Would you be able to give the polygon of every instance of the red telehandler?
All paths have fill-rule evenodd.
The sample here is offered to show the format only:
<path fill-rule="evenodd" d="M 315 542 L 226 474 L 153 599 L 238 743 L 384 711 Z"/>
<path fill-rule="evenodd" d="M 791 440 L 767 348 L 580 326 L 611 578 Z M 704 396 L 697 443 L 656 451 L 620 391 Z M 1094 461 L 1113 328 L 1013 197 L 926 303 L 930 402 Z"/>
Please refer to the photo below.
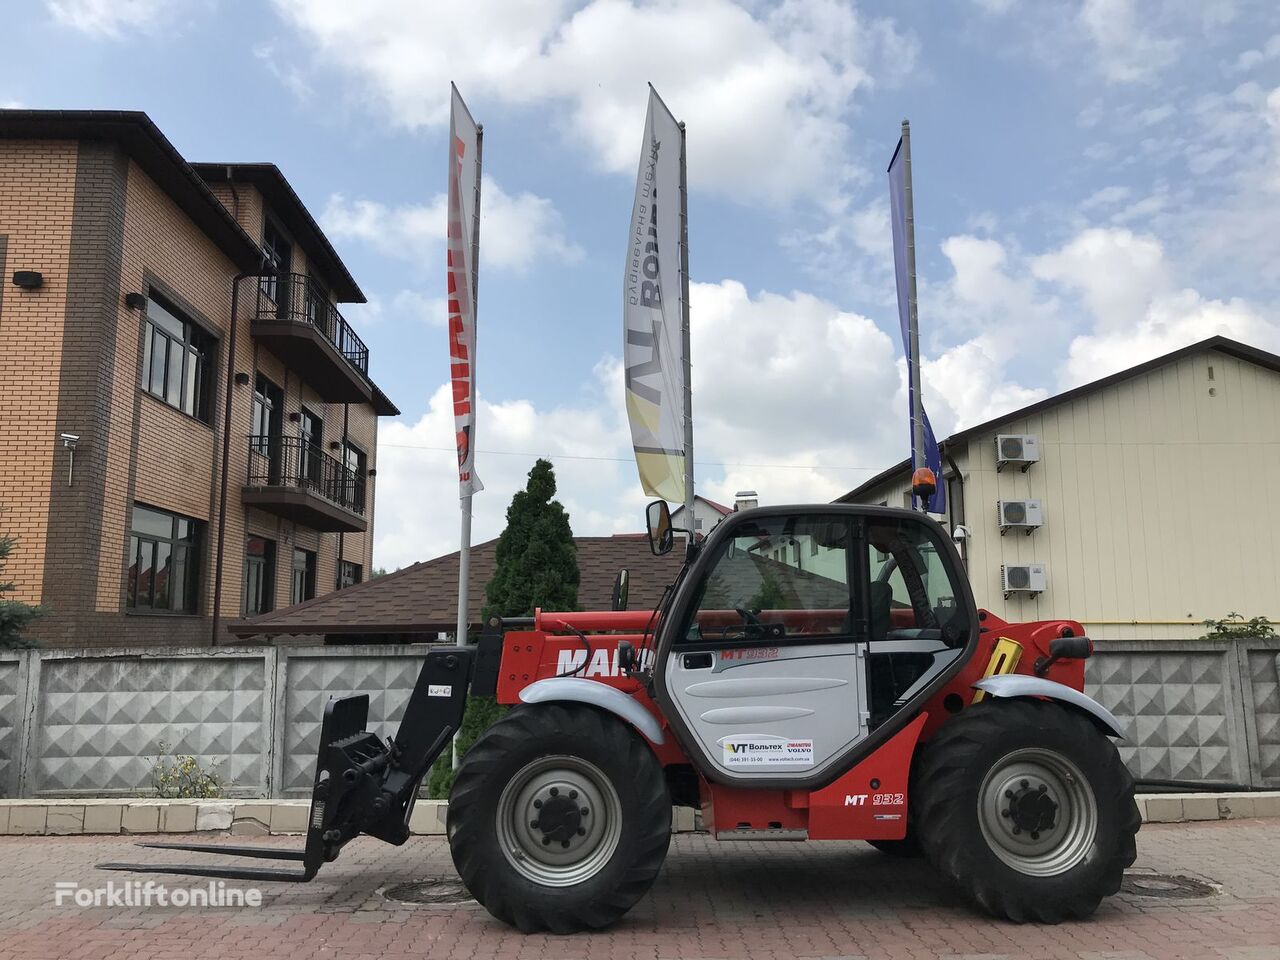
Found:
<path fill-rule="evenodd" d="M 488 622 L 476 646 L 430 648 L 397 734 L 385 742 L 365 730 L 368 695 L 332 700 L 325 709 L 306 847 L 296 852 L 218 844 L 146 844 L 155 847 L 301 862 L 301 871 L 170 864 L 103 864 L 104 868 L 255 880 L 307 881 L 359 833 L 402 845 L 422 778 L 460 726 L 467 694 L 495 697 L 512 708 L 476 741 L 461 763 L 449 800 L 447 830 L 455 866 L 470 892 L 496 917 L 525 931 L 601 929 L 618 919 L 650 889 L 668 850 L 673 805 L 701 808 L 704 825 L 720 840 L 864 840 L 893 855 L 923 855 L 986 911 L 1016 921 L 1052 922 L 1089 916 L 1133 862 L 1139 819 L 1132 780 L 1112 740 L 1122 735 L 1116 718 L 1081 691 L 1091 642 L 1074 620 L 1010 624 L 976 607 L 961 560 L 943 528 L 923 514 L 880 506 L 820 505 L 755 508 L 728 515 L 702 542 L 692 543 L 681 571 L 653 612 L 538 613 L 530 619 Z M 670 551 L 674 538 L 667 504 L 649 507 L 649 537 L 655 552 Z"/>

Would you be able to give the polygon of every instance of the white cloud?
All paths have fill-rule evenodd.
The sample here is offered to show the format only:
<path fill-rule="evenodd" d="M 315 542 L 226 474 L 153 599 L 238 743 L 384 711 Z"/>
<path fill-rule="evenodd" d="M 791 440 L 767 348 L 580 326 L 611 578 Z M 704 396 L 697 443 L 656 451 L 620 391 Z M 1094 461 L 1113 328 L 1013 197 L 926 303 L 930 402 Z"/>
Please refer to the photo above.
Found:
<path fill-rule="evenodd" d="M 1275 350 L 1280 344 L 1280 326 L 1243 298 L 1215 299 L 1177 283 L 1163 245 L 1152 235 L 1138 235 L 1126 228 L 1086 228 L 1058 249 L 1030 259 L 1031 274 L 1045 284 L 1079 300 L 1083 313 L 1076 324 L 1058 386 L 1067 387 L 1099 378 L 1215 335 L 1224 335 L 1264 349 Z"/>
<path fill-rule="evenodd" d="M 54 19 L 61 24 L 91 35 L 113 38 L 118 38 L 129 32 L 157 33 L 164 25 L 171 24 L 174 4 L 168 0 L 48 0 L 47 6 Z"/>
<path fill-rule="evenodd" d="M 1148 19 L 1148 10 L 1139 11 L 1134 0 L 1084 0 L 1079 13 L 1080 20 L 1096 47 L 1104 77 L 1114 82 L 1128 83 L 1149 81 L 1175 61 L 1181 48 L 1181 41 L 1157 36 L 1142 24 Z"/>
<path fill-rule="evenodd" d="M 1258 48 L 1248 50 L 1239 54 L 1234 65 L 1234 72 L 1247 72 L 1263 64 L 1268 63 L 1280 57 L 1280 33 L 1270 37 L 1265 44 Z"/>
<path fill-rule="evenodd" d="M 550 200 L 530 193 L 508 194 L 488 176 L 483 180 L 481 206 L 482 266 L 524 273 L 541 257 L 560 263 L 575 263 L 583 257 L 582 248 L 565 237 L 563 219 Z M 331 196 L 321 217 L 325 230 L 335 237 L 360 240 L 387 254 L 420 263 L 442 263 L 447 211 L 447 199 L 442 192 L 427 203 L 392 206 L 371 199 L 349 200 L 339 193 Z"/>
<path fill-rule="evenodd" d="M 252 50 L 254 57 L 262 63 L 268 72 L 280 82 L 300 101 L 310 101 L 313 91 L 304 73 L 297 65 L 289 63 L 282 54 L 277 43 L 268 41 L 256 44 Z"/>
<path fill-rule="evenodd" d="M 954 421 L 951 425 L 953 430 L 964 429 L 1042 399 L 1049 393 L 1046 389 L 1025 387 L 1009 379 L 1011 353 L 1007 340 L 995 335 L 982 335 L 948 350 L 932 361 L 926 358 L 922 371 L 923 390 L 929 409 L 931 422 L 935 422 L 939 400 L 953 411 Z"/>
<path fill-rule="evenodd" d="M 481 542 L 501 534 L 508 504 L 538 456 L 550 457 L 556 468 L 560 499 L 567 509 L 576 534 L 603 534 L 641 529 L 641 497 L 633 466 L 621 460 L 627 452 L 625 428 L 614 411 L 621 407 L 621 383 L 608 367 L 600 367 L 583 400 L 541 410 L 525 399 L 493 404 L 479 396 L 477 471 L 486 489 L 473 497 L 473 542 Z M 458 549 L 458 497 L 451 391 L 444 383 L 433 392 L 427 412 L 414 424 L 398 420 L 383 423 L 379 430 L 375 561 L 379 565 L 394 568 Z M 564 458 L 563 454 L 587 458 L 617 457 L 618 461 Z M 615 396 L 605 398 L 605 388 L 617 381 Z"/>
<path fill-rule="evenodd" d="M 1132 324 L 1154 297 L 1170 290 L 1172 282 L 1160 243 L 1151 236 L 1137 235 L 1126 229 L 1091 228 L 1080 233 L 1061 249 L 1035 258 L 1030 265 L 1033 273 L 1038 279 L 1057 282 L 1080 292 L 1098 327 L 1117 329 Z"/>
<path fill-rule="evenodd" d="M 821 196 L 849 176 L 847 113 L 857 93 L 871 85 L 874 75 L 891 81 L 912 69 L 917 46 L 888 20 L 867 18 L 837 0 L 788 0 L 757 13 L 725 0 L 637 2 L 633 0 L 593 0 L 580 8 L 552 0 L 515 4 L 482 1 L 453 6 L 394 0 L 355 4 L 342 0 L 275 0 L 278 11 L 308 38 L 325 64 L 336 64 L 359 80 L 364 91 L 403 126 L 441 126 L 447 121 L 447 83 L 453 79 L 481 114 L 486 103 L 552 110 L 548 122 L 588 149 L 593 165 L 610 172 L 635 172 L 647 81 L 653 81 L 675 113 L 689 124 L 690 181 L 738 197 L 785 199 L 799 195 Z"/>
<path fill-rule="evenodd" d="M 1195 342 L 1217 335 L 1227 336 L 1266 350 L 1280 350 L 1280 329 L 1245 301 L 1233 298 L 1227 301 L 1207 299 L 1191 288 L 1155 297 L 1128 326 L 1080 336 L 1072 341 L 1062 386 L 1069 386 L 1097 379 Z"/>
<path fill-rule="evenodd" d="M 695 432 L 699 491 L 714 499 L 731 501 L 735 490 L 754 487 L 767 503 L 829 501 L 900 456 L 905 434 L 905 396 L 896 343 L 869 320 L 806 293 L 751 295 L 741 283 L 692 283 Z M 561 498 L 579 535 L 641 530 L 643 497 L 636 477 L 624 409 L 621 364 L 606 357 L 572 399 L 546 409 L 522 399 L 492 405 L 480 396 L 476 467 L 487 488 L 473 499 L 476 541 L 499 534 L 509 500 L 537 455 L 549 456 L 556 465 Z M 434 392 L 427 413 L 415 423 L 388 421 L 380 427 L 376 558 L 379 565 L 401 565 L 454 549 L 457 541 L 456 487 L 450 395 L 444 384 Z M 933 415 L 941 431 L 949 428 L 954 416 L 940 400 Z M 525 456 L 503 456 L 492 451 L 517 452 Z"/>

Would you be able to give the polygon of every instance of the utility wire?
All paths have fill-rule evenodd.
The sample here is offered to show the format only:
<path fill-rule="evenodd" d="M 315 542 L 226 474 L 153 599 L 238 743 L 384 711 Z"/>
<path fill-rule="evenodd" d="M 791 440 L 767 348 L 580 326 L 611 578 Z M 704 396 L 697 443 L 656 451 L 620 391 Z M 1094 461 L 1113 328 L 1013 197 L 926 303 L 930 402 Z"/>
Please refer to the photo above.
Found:
<path fill-rule="evenodd" d="M 875 466 L 788 464 L 773 464 L 703 461 L 695 460 L 695 465 L 760 469 L 790 469 L 813 470 L 877 471 L 883 469 L 883 465 Z M 548 457 L 552 459 L 628 463 L 633 462 L 633 458 L 541 453 L 531 453 L 511 451 L 477 450 L 477 455 L 491 455 L 512 456 L 526 458 Z M 420 445 L 379 442 L 378 447 L 430 451 L 456 454 L 456 448 Z"/>

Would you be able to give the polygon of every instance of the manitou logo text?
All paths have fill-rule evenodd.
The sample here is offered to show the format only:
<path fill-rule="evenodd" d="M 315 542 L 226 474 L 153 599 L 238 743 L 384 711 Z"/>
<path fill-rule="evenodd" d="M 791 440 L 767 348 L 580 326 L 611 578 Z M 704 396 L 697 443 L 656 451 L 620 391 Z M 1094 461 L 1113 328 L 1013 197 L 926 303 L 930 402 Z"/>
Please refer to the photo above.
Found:
<path fill-rule="evenodd" d="M 587 659 L 587 651 L 580 649 L 559 650 L 557 657 L 556 676 L 597 677 L 620 677 L 622 673 L 618 660 L 618 650 L 597 649 L 593 651 L 589 663 Z M 651 659 L 651 651 L 644 650 L 638 652 L 638 666 L 645 668 Z"/>
<path fill-rule="evenodd" d="M 867 796 L 866 794 L 860 794 L 856 795 L 845 795 L 844 806 L 866 806 Z"/>

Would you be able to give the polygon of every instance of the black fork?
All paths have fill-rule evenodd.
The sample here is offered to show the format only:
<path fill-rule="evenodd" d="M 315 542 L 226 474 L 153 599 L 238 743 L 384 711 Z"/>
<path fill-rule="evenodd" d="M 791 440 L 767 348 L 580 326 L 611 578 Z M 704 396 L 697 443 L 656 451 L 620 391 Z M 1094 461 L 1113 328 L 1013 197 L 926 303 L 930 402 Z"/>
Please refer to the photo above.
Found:
<path fill-rule="evenodd" d="M 399 846 L 409 838 L 408 824 L 421 780 L 461 724 L 468 691 L 472 686 L 478 648 L 469 646 L 429 649 L 395 738 L 384 743 L 366 729 L 369 699 L 367 694 L 331 700 L 325 706 L 305 843 L 303 850 L 201 843 L 143 842 L 138 846 L 195 853 L 302 863 L 302 870 L 177 863 L 101 863 L 99 869 L 245 880 L 307 882 L 313 878 L 323 864 L 336 859 L 344 845 L 362 832 Z M 476 693 L 492 695 L 501 643 L 500 627 L 492 638 L 487 630 L 481 644 L 482 675 L 474 678 Z"/>

